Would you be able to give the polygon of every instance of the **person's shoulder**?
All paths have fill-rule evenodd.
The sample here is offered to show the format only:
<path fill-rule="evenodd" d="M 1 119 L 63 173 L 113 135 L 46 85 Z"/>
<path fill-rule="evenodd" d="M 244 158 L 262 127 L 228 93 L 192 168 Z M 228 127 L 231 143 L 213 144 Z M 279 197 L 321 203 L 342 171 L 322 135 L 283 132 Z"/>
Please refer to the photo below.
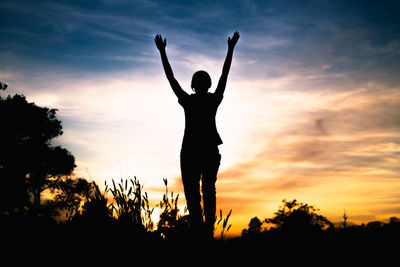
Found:
<path fill-rule="evenodd" d="M 209 99 L 213 100 L 211 101 L 216 101 L 218 103 L 222 101 L 223 95 L 215 93 L 208 93 L 207 95 Z"/>
<path fill-rule="evenodd" d="M 193 100 L 194 98 L 192 97 L 196 94 L 185 94 L 178 98 L 178 101 L 181 105 Z"/>

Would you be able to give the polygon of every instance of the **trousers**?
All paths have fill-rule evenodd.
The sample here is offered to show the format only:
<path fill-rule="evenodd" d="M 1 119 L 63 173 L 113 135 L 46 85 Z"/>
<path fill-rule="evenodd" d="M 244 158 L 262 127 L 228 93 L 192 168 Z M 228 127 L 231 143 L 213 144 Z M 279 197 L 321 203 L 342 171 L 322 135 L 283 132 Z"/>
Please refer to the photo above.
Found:
<path fill-rule="evenodd" d="M 213 147 L 193 148 L 182 148 L 180 156 L 181 173 L 185 196 L 189 213 L 190 223 L 195 228 L 204 225 L 208 234 L 213 235 L 214 230 L 216 207 L 216 183 L 218 170 L 220 165 L 221 157 L 217 146 Z M 205 220 L 203 222 L 203 215 L 201 205 L 201 200 L 200 187 L 203 198 L 204 216 Z"/>

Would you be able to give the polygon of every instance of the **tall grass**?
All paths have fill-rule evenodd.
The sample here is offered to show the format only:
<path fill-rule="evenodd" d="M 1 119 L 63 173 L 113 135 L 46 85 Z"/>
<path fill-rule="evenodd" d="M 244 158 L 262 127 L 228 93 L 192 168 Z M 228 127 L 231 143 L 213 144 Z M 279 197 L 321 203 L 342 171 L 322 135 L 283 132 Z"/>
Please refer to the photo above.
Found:
<path fill-rule="evenodd" d="M 189 217 L 186 206 L 181 214 L 178 204 L 179 200 L 179 195 L 169 191 L 167 179 L 163 179 L 165 187 L 165 192 L 162 199 L 156 207 L 160 209 L 159 219 L 156 228 L 152 218 L 154 207 L 151 207 L 148 195 L 144 190 L 138 179 L 135 176 L 134 179 L 122 179 L 117 182 L 112 178 L 110 187 L 106 181 L 103 193 L 95 182 L 92 183 L 90 192 L 86 197 L 85 202 L 80 213 L 75 216 L 89 219 L 90 222 L 96 221 L 113 222 L 122 227 L 129 227 L 129 229 L 137 230 L 141 232 L 154 233 L 162 238 L 172 238 L 182 236 L 186 234 L 190 228 Z M 215 224 L 215 229 L 220 229 L 219 239 L 223 240 L 231 227 L 228 223 L 232 210 L 230 210 L 227 216 L 223 216 L 221 209 L 218 217 L 216 217 Z M 112 199 L 108 199 L 107 194 L 111 195 Z"/>
<path fill-rule="evenodd" d="M 180 210 L 178 206 L 179 195 L 178 193 L 175 197 L 173 192 L 169 192 L 168 187 L 168 183 L 167 179 L 163 179 L 165 187 L 165 192 L 162 199 L 159 203 L 158 207 L 160 208 L 160 215 L 159 220 L 157 226 L 157 230 L 163 238 L 170 238 L 174 236 L 182 234 L 189 226 L 188 215 L 184 213 L 188 210 L 185 208 L 183 215 L 179 214 Z"/>
<path fill-rule="evenodd" d="M 76 216 L 82 216 L 86 218 L 91 221 L 95 221 L 97 220 L 100 222 L 105 221 L 109 221 L 113 214 L 112 209 L 112 204 L 109 202 L 106 194 L 108 190 L 107 185 L 105 191 L 101 192 L 98 185 L 94 182 L 92 182 L 89 192 L 84 196 L 86 197 L 81 213 L 76 214 Z"/>
<path fill-rule="evenodd" d="M 135 176 L 134 179 L 125 180 L 121 179 L 117 185 L 113 179 L 112 182 L 112 187 L 109 188 L 109 191 L 112 195 L 115 203 L 111 204 L 114 216 L 121 222 L 136 225 L 134 226 L 140 227 L 148 231 L 152 231 L 154 227 L 154 223 L 152 221 L 151 216 L 155 208 L 150 208 L 147 192 L 142 193 L 143 188 Z"/>
<path fill-rule="evenodd" d="M 222 221 L 221 227 L 220 238 L 222 240 L 224 240 L 226 234 L 230 229 L 232 225 L 230 223 L 228 226 L 228 222 L 232 212 L 232 210 L 231 209 L 226 217 L 223 217 L 222 211 L 220 208 L 219 218 L 220 219 L 216 220 L 216 227 L 218 227 Z"/>

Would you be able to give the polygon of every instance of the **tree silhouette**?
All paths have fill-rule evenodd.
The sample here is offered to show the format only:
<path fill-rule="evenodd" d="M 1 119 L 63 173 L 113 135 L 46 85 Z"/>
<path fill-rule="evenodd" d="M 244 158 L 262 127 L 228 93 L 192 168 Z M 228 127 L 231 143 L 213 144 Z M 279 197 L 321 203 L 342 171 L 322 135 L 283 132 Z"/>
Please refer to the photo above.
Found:
<path fill-rule="evenodd" d="M 332 226 L 332 223 L 328 219 L 323 216 L 316 213 L 319 210 L 310 205 L 299 202 L 295 199 L 291 201 L 288 201 L 284 199 L 283 204 L 275 214 L 275 216 L 271 218 L 267 218 L 265 221 L 266 223 L 270 223 L 280 230 L 291 232 L 312 232 L 319 231 Z"/>
<path fill-rule="evenodd" d="M 250 221 L 248 225 L 248 229 L 243 229 L 242 232 L 242 236 L 253 235 L 262 233 L 261 232 L 262 225 L 263 223 L 257 218 L 259 217 L 253 217 Z"/>
<path fill-rule="evenodd" d="M 62 129 L 61 122 L 56 117 L 56 109 L 50 109 L 46 107 L 40 107 L 27 101 L 25 96 L 17 94 L 13 96 L 8 95 L 6 98 L 0 97 L 0 114 L 2 114 L 2 129 L 0 132 L 0 143 L 1 147 L 0 156 L 0 178 L 6 189 L 4 194 L 2 194 L 1 211 L 8 213 L 23 211 L 30 202 L 30 197 L 33 198 L 34 209 L 38 211 L 40 207 L 40 195 L 44 190 L 53 186 L 53 182 L 61 176 L 70 174 L 75 166 L 75 160 L 72 154 L 65 149 L 59 146 L 52 146 L 51 140 L 56 137 L 62 135 Z M 0 83 L 3 90 L 4 88 L 4 83 Z"/>
<path fill-rule="evenodd" d="M 8 84 L 0 82 L 0 90 L 6 90 L 8 88 Z"/>

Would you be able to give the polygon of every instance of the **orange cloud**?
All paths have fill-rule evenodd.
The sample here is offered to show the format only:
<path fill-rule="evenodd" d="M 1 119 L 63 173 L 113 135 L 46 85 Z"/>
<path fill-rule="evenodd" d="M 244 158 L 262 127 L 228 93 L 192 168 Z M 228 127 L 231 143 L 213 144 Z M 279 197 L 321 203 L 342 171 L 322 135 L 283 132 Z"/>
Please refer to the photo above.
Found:
<path fill-rule="evenodd" d="M 400 91 L 381 88 L 365 88 L 340 96 L 330 105 L 304 113 L 304 118 L 284 129 L 275 136 L 267 136 L 268 140 L 259 153 L 252 158 L 235 164 L 219 172 L 217 188 L 219 206 L 225 209 L 233 208 L 232 219 L 241 224 L 234 229 L 244 228 L 253 216 L 265 217 L 271 216 L 283 198 L 297 198 L 320 207 L 322 213 L 332 219 L 340 220 L 344 208 L 351 210 L 350 218 L 358 222 L 362 219 L 385 218 L 400 214 L 400 197 L 393 193 L 394 188 L 400 188 L 400 140 L 399 136 L 400 128 Z M 247 221 L 243 218 L 247 216 Z"/>

